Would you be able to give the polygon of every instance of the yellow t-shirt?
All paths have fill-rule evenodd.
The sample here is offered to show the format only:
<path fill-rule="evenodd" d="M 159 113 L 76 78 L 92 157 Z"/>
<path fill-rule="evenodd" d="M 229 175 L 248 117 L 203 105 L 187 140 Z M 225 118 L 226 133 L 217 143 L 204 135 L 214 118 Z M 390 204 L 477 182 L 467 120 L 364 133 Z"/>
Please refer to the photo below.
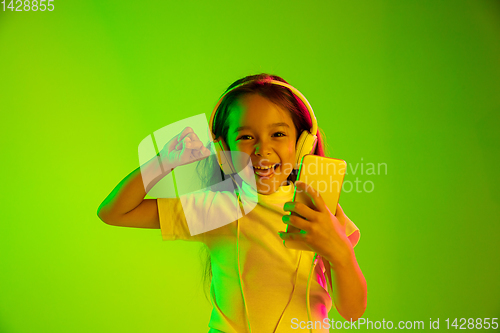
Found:
<path fill-rule="evenodd" d="M 193 215 L 202 220 L 201 226 L 209 219 L 213 219 L 214 202 L 227 203 L 235 198 L 234 194 L 229 192 L 199 192 L 189 196 L 177 198 L 158 198 L 158 207 L 161 233 L 164 240 L 175 240 L 196 241 L 205 243 L 210 250 L 213 276 L 211 286 L 211 295 L 213 306 L 209 327 L 222 332 L 249 332 L 240 282 L 240 275 L 238 271 L 237 243 L 239 247 L 239 261 L 243 293 L 252 332 L 274 332 L 282 314 L 282 317 L 276 332 L 297 332 L 292 323 L 308 322 L 306 298 L 307 285 L 314 254 L 308 251 L 299 251 L 286 248 L 277 232 L 286 230 L 286 226 L 281 219 L 285 213 L 283 206 L 285 202 L 293 200 L 293 183 L 287 186 L 281 186 L 278 191 L 269 195 L 258 194 L 258 203 L 251 211 L 237 220 L 218 228 L 191 236 L 190 230 L 196 229 L 192 224 L 189 227 L 183 210 L 189 209 L 191 221 Z M 323 263 L 319 260 L 312 275 L 309 296 L 311 309 L 312 321 L 322 321 L 327 317 L 332 305 L 332 301 L 327 289 Z M 359 230 L 348 218 L 345 232 L 355 246 L 359 238 Z M 291 301 L 288 303 L 294 287 L 294 280 L 298 266 L 298 273 Z M 249 186 L 243 183 L 243 191 L 249 192 Z M 312 332 L 329 332 L 328 328 Z M 226 206 L 234 208 L 234 203 Z"/>

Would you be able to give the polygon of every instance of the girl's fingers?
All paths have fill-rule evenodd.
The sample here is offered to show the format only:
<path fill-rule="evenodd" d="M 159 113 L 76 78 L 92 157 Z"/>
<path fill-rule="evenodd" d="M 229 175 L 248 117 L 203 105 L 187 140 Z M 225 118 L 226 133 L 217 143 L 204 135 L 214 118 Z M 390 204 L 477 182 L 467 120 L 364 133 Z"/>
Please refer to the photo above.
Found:
<path fill-rule="evenodd" d="M 343 215 L 344 215 L 344 213 L 339 203 L 337 205 L 336 215 L 335 213 L 336 216 L 340 214 Z"/>
<path fill-rule="evenodd" d="M 177 144 L 175 148 L 176 150 L 180 150 L 184 147 L 187 149 L 200 149 L 203 145 L 204 144 L 200 141 L 194 141 L 192 140 L 188 137 L 186 137 L 186 138 Z"/>
<path fill-rule="evenodd" d="M 190 140 L 193 140 L 193 135 L 195 136 L 198 141 L 198 138 L 191 127 L 185 127 L 178 135 L 171 139 L 169 143 L 169 148 L 171 152 L 172 148 L 172 145 L 175 150 L 180 150 L 182 146 L 182 141 L 186 139 L 186 138 L 190 138 Z"/>
<path fill-rule="evenodd" d="M 188 135 L 187 133 L 186 138 L 188 137 L 189 138 L 193 141 L 200 141 L 199 137 L 197 135 L 194 131 L 190 131 L 192 132 L 188 132 Z"/>
<path fill-rule="evenodd" d="M 345 226 L 346 222 L 346 217 L 340 205 L 341 204 L 337 204 L 336 214 L 335 215 L 340 223 L 344 226 Z"/>
<path fill-rule="evenodd" d="M 201 150 L 201 153 L 205 156 L 207 156 L 211 154 L 211 152 L 207 147 L 203 147 Z"/>
<path fill-rule="evenodd" d="M 279 234 L 280 238 L 284 240 L 284 241 L 288 240 L 299 241 L 304 241 L 305 234 L 299 233 L 287 233 L 283 231 L 281 231 L 277 234 Z"/>
<path fill-rule="evenodd" d="M 190 127 L 185 127 L 179 134 L 177 138 L 177 142 L 181 142 L 184 138 L 185 137 L 191 133 L 194 133 L 192 128 Z"/>
<path fill-rule="evenodd" d="M 318 213 L 318 212 L 312 209 L 306 205 L 300 202 L 286 202 L 283 209 L 286 211 L 294 212 L 295 213 L 310 221 L 316 218 Z"/>
<path fill-rule="evenodd" d="M 177 147 L 183 147 L 178 145 L 182 143 L 183 138 L 187 136 L 190 133 L 194 130 L 190 127 L 186 127 L 177 135 L 172 138 L 165 146 L 167 146 L 168 152 L 170 152 L 174 150 L 179 150 L 181 149 Z"/>
<path fill-rule="evenodd" d="M 284 223 L 289 224 L 293 226 L 302 230 L 309 231 L 311 226 L 310 222 L 309 222 L 302 218 L 298 216 L 290 215 L 284 215 L 283 217 L 282 215 L 282 220 Z"/>
<path fill-rule="evenodd" d="M 185 139 L 186 147 L 187 149 L 198 150 L 202 148 L 203 147 L 203 143 L 200 141 L 186 141 Z"/>
<path fill-rule="evenodd" d="M 185 144 L 191 141 L 189 138 L 185 138 L 183 139 L 178 141 L 178 142 L 175 146 L 175 150 L 181 150 L 184 146 L 185 148 Z"/>
<path fill-rule="evenodd" d="M 200 160 L 206 157 L 208 155 L 204 155 L 202 151 L 203 150 L 199 150 L 195 151 L 192 151 L 193 156 L 198 160 Z"/>
<path fill-rule="evenodd" d="M 169 140 L 164 146 L 162 150 L 166 150 L 166 154 L 167 154 L 174 150 L 177 150 L 177 146 L 182 140 L 182 138 L 188 134 L 193 131 L 191 127 L 186 127 L 177 135 L 176 135 Z"/>
<path fill-rule="evenodd" d="M 178 144 L 176 148 L 177 150 L 181 151 L 180 154 L 184 163 L 192 162 L 200 160 L 210 155 L 210 151 L 205 147 L 201 141 L 193 141 L 187 136 L 183 141 Z"/>
<path fill-rule="evenodd" d="M 300 181 L 296 181 L 295 184 L 298 190 L 303 191 L 307 194 L 314 204 L 318 211 L 322 212 L 326 210 L 327 210 L 326 205 L 324 201 L 319 192 L 318 192 L 311 186 L 305 183 Z"/>

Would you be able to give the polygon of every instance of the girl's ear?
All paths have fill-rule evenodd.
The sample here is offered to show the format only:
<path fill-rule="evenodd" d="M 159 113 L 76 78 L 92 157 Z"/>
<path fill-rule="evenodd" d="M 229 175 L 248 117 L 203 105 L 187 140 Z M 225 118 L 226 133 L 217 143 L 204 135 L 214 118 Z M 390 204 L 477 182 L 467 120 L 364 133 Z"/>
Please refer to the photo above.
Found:
<path fill-rule="evenodd" d="M 297 178 L 298 171 L 297 169 L 293 169 L 289 176 L 287 178 L 288 181 L 291 182 L 295 183 L 295 182 Z"/>

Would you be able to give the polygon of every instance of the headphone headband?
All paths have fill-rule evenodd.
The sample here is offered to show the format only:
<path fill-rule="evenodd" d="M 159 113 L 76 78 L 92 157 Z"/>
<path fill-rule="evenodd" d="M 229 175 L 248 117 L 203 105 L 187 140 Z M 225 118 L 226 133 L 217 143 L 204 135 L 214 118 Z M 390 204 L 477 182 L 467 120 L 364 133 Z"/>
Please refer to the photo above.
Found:
<path fill-rule="evenodd" d="M 310 115 L 312 123 L 312 127 L 309 131 L 309 134 L 316 135 L 317 131 L 317 121 L 311 106 L 305 97 L 297 89 L 290 85 L 286 83 L 276 80 L 266 80 L 265 83 L 269 83 L 279 85 L 285 87 L 289 89 L 298 97 L 299 97 L 306 107 Z M 214 142 L 217 141 L 214 133 L 213 124 L 217 111 L 224 97 L 232 91 L 244 85 L 257 81 L 258 80 L 253 80 L 244 82 L 234 87 L 222 95 L 215 107 L 211 115 L 209 123 L 209 128 Z"/>

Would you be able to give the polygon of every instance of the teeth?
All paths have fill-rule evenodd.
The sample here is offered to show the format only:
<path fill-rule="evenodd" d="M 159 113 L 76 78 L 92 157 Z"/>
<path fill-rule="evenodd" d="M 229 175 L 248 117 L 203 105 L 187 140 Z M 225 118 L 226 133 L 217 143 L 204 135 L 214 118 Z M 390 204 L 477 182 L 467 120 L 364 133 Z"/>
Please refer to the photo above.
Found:
<path fill-rule="evenodd" d="M 266 167 L 262 167 L 254 166 L 255 169 L 264 169 L 264 170 L 273 168 L 275 165 L 278 165 L 277 164 L 270 166 Z"/>

